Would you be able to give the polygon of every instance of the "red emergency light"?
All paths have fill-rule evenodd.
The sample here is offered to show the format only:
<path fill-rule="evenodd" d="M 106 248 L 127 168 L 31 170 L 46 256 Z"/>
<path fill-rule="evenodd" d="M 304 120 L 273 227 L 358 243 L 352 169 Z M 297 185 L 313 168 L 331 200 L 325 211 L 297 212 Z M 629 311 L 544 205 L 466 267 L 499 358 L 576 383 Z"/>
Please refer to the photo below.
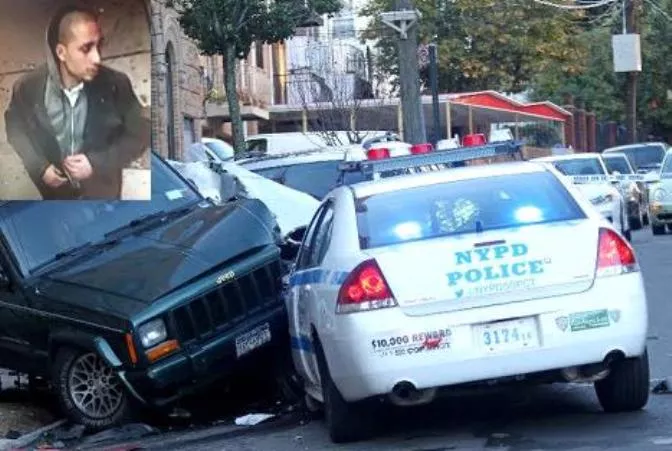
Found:
<path fill-rule="evenodd" d="M 380 160 L 390 158 L 390 150 L 387 148 L 372 148 L 367 151 L 367 158 L 370 160 Z"/>
<path fill-rule="evenodd" d="M 433 151 L 433 147 L 431 143 L 421 143 L 423 144 L 418 144 L 412 145 L 410 150 L 412 155 L 413 154 L 424 154 Z"/>

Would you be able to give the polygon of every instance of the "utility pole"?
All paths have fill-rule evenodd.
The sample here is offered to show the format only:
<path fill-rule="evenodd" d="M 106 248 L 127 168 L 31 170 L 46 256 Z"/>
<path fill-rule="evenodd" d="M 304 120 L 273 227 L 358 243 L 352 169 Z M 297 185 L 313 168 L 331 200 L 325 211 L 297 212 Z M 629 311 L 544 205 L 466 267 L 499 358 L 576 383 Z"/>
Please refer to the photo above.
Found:
<path fill-rule="evenodd" d="M 437 43 L 433 43 L 429 44 L 429 53 L 430 83 L 432 98 L 433 130 L 433 138 L 432 143 L 435 147 L 441 138 L 440 111 L 439 105 L 438 80 Z"/>
<path fill-rule="evenodd" d="M 639 73 L 634 71 L 626 72 L 627 81 L 626 120 L 628 131 L 628 139 L 630 143 L 636 143 L 638 139 L 637 134 L 637 86 Z M 639 8 L 640 10 L 639 0 L 624 0 L 625 4 L 625 26 L 627 34 L 640 34 L 640 19 Z"/>
<path fill-rule="evenodd" d="M 417 22 L 420 17 L 420 13 L 414 7 L 412 0 L 396 0 L 396 10 L 380 14 L 382 22 L 399 32 L 398 53 L 402 117 L 404 132 L 404 141 L 413 144 L 419 144 L 427 142 L 420 93 L 420 80 L 418 62 L 418 53 Z"/>

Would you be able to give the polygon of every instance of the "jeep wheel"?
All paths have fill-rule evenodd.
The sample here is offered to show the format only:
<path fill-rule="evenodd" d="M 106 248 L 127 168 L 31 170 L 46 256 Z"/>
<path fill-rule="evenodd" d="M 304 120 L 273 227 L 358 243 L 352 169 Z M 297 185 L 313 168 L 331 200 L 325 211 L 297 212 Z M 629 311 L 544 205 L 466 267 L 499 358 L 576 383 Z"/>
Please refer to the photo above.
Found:
<path fill-rule="evenodd" d="M 658 225 L 652 224 L 651 227 L 653 235 L 661 235 L 665 234 L 665 226 L 663 225 Z"/>
<path fill-rule="evenodd" d="M 372 415 L 367 415 L 368 406 L 365 400 L 355 403 L 348 403 L 342 396 L 331 378 L 325 356 L 320 343 L 317 342 L 315 348 L 324 402 L 324 417 L 332 442 L 337 443 L 347 443 L 367 439 L 372 435 L 371 421 Z"/>
<path fill-rule="evenodd" d="M 115 374 L 95 352 L 64 348 L 59 351 L 54 361 L 54 384 L 61 407 L 70 420 L 83 425 L 92 430 L 99 430 L 120 424 L 127 416 L 129 409 L 129 399 L 124 387 Z"/>
<path fill-rule="evenodd" d="M 648 353 L 647 351 L 639 357 L 617 361 L 612 364 L 608 376 L 594 384 L 598 399 L 605 412 L 623 412 L 640 410 L 647 404 L 649 395 L 649 368 Z"/>

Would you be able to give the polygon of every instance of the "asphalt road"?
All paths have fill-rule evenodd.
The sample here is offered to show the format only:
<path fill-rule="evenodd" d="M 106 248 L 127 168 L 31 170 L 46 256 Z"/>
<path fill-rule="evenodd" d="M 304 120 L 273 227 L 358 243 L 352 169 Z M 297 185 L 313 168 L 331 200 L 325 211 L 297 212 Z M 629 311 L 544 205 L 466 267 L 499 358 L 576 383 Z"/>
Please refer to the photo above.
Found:
<path fill-rule="evenodd" d="M 611 415 L 601 412 L 591 385 L 557 384 L 549 386 L 475 398 L 446 400 L 431 406 L 409 410 L 391 410 L 381 413 L 378 423 L 382 426 L 376 438 L 366 442 L 340 446 L 331 444 L 321 421 L 300 421 L 295 418 L 287 418 L 276 425 L 268 425 L 262 430 L 241 434 L 239 430 L 232 435 L 226 428 L 215 428 L 197 433 L 156 437 L 138 445 L 142 449 L 234 450 L 238 451 L 257 450 L 281 451 L 374 450 L 427 451 L 498 449 L 503 450 L 655 450 L 672 449 L 672 394 L 652 394 L 647 408 L 641 412 Z M 633 241 L 644 276 L 650 309 L 649 349 L 651 362 L 652 387 L 661 379 L 672 374 L 672 235 L 653 237 L 648 228 L 634 234 Z"/>

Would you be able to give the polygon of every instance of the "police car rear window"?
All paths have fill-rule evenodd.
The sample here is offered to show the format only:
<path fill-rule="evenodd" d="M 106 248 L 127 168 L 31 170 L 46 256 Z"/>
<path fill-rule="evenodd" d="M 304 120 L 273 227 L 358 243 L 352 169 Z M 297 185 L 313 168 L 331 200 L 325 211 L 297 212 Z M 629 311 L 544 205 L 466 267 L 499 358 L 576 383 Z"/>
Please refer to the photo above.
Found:
<path fill-rule="evenodd" d="M 357 201 L 357 221 L 361 248 L 366 249 L 419 240 L 484 231 L 519 227 L 527 225 L 559 222 L 586 218 L 585 214 L 562 184 L 549 172 L 533 173 L 509 175 L 437 184 L 389 192 L 362 198 Z"/>

